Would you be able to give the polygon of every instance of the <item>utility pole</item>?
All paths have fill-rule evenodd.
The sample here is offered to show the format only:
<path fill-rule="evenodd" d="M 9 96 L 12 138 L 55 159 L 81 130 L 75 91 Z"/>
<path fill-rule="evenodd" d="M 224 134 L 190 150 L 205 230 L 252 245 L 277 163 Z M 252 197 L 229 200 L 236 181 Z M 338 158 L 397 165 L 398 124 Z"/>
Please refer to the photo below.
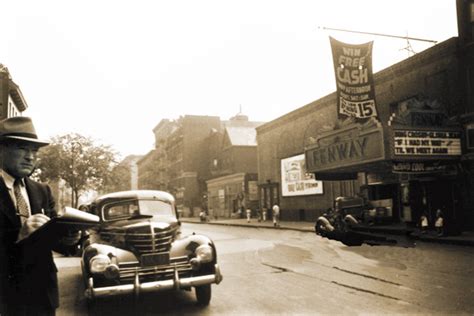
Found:
<path fill-rule="evenodd" d="M 370 32 L 359 31 L 343 29 L 334 28 L 322 27 L 317 27 L 324 30 L 327 30 L 354 33 L 361 34 L 377 36 L 394 38 L 405 39 L 407 42 L 407 47 L 403 48 L 406 50 L 410 53 L 410 52 L 414 54 L 415 54 L 414 50 L 413 50 L 409 41 L 412 40 L 412 41 L 416 41 L 429 42 L 435 44 L 437 43 L 437 41 L 428 39 L 418 38 L 406 36 L 393 35 L 387 34 L 378 33 Z"/>

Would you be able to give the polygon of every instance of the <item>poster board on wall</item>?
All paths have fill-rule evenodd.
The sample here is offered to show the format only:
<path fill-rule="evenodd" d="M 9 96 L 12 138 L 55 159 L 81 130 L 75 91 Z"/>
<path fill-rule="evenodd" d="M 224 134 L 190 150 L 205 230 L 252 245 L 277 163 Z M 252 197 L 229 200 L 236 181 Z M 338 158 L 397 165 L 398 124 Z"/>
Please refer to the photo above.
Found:
<path fill-rule="evenodd" d="M 323 194 L 323 182 L 315 180 L 314 174 L 306 172 L 305 157 L 303 153 L 299 155 L 287 158 L 281 160 L 281 174 L 282 196 L 295 196 L 319 194 Z"/>

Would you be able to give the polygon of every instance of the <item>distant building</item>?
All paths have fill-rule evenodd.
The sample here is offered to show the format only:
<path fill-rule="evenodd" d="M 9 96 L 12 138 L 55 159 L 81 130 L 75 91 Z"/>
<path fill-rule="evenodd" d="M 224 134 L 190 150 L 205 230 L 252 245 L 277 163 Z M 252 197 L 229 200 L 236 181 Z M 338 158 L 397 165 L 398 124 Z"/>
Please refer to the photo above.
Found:
<path fill-rule="evenodd" d="M 207 204 L 209 215 L 221 217 L 230 217 L 240 209 L 250 208 L 254 211 L 258 206 L 257 165 L 257 154 L 256 127 L 262 124 L 261 122 L 253 122 L 249 121 L 247 116 L 239 113 L 228 121 L 222 121 L 222 131 L 212 130 L 207 140 L 209 152 L 213 156 L 208 158 L 210 174 L 207 177 Z"/>
<path fill-rule="evenodd" d="M 156 149 L 153 149 L 141 157 L 137 162 L 138 179 L 137 183 L 138 189 L 144 190 L 163 190 L 164 187 L 162 185 L 156 174 L 157 170 L 157 164 L 158 158 Z"/>
<path fill-rule="evenodd" d="M 127 182 L 123 183 L 120 189 L 123 190 L 137 190 L 138 188 L 138 169 L 137 162 L 144 156 L 138 155 L 130 155 L 126 157 L 115 167 L 118 168 L 123 168 L 125 173 L 127 173 L 128 177 Z"/>
<path fill-rule="evenodd" d="M 234 208 L 230 198 L 235 199 L 235 194 L 241 193 L 244 198 L 238 201 L 250 201 L 248 185 L 253 180 L 256 188 L 257 174 L 255 131 L 255 127 L 262 123 L 256 122 L 249 122 L 245 115 L 239 114 L 227 121 L 221 121 L 219 117 L 211 116 L 205 116 L 185 115 L 176 120 L 163 119 L 153 130 L 155 137 L 155 148 L 149 152 L 137 162 L 138 170 L 138 188 L 143 189 L 155 189 L 169 191 L 175 196 L 179 210 L 186 216 L 197 216 L 202 209 L 208 209 L 208 189 L 206 180 L 225 177 L 213 184 L 234 182 L 229 198 L 228 207 L 218 212 L 229 215 Z M 252 195 L 253 202 L 259 200 Z"/>
<path fill-rule="evenodd" d="M 202 207 L 202 197 L 206 193 L 205 180 L 202 176 L 207 173 L 207 169 L 208 165 L 205 159 L 206 155 L 204 140 L 208 137 L 210 129 L 220 129 L 220 121 L 219 117 L 211 116 L 203 116 L 185 115 L 176 121 L 177 125 L 175 130 L 168 137 L 164 148 L 167 164 L 166 169 L 168 177 L 168 189 L 175 195 L 178 207 L 186 215 L 198 215 Z"/>
<path fill-rule="evenodd" d="M 9 71 L 7 67 L 0 63 L 0 120 L 11 117 L 20 116 L 28 107 L 27 103 L 18 85 L 13 81 Z"/>

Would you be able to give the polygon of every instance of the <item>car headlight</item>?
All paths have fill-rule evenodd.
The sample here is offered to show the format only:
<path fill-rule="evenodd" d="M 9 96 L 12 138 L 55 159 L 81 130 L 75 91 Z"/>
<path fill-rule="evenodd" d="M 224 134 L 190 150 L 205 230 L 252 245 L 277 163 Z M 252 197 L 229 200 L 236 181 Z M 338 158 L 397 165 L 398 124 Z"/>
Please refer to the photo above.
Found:
<path fill-rule="evenodd" d="M 91 258 L 89 262 L 90 270 L 91 273 L 103 273 L 111 262 L 110 258 L 106 255 L 102 254 L 98 254 Z"/>
<path fill-rule="evenodd" d="M 213 250 L 211 246 L 207 245 L 202 245 L 196 248 L 196 258 L 202 263 L 207 263 L 212 261 L 213 259 Z"/>

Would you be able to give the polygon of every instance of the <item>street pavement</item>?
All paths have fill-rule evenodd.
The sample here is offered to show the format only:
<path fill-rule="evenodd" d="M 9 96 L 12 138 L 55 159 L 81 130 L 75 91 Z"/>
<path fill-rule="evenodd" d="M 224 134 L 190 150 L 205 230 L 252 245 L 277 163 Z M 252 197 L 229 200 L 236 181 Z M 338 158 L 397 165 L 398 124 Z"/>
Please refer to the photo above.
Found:
<path fill-rule="evenodd" d="M 361 225 L 353 229 L 365 233 L 395 235 L 407 235 L 415 240 L 420 240 L 426 242 L 430 242 L 442 244 L 449 244 L 474 247 L 474 231 L 466 231 L 458 235 L 450 236 L 437 236 L 436 232 L 430 231 L 423 233 L 418 229 L 414 228 L 409 228 L 405 223 L 394 223 L 396 224 L 378 225 Z M 218 219 L 210 219 L 205 222 L 201 222 L 199 217 L 183 217 L 179 219 L 183 222 L 194 223 L 248 227 L 275 229 L 283 229 L 315 233 L 314 222 L 296 221 L 280 221 L 279 227 L 274 227 L 272 220 L 260 221 L 252 217 L 249 223 L 246 218 L 230 219 L 226 218 Z"/>

